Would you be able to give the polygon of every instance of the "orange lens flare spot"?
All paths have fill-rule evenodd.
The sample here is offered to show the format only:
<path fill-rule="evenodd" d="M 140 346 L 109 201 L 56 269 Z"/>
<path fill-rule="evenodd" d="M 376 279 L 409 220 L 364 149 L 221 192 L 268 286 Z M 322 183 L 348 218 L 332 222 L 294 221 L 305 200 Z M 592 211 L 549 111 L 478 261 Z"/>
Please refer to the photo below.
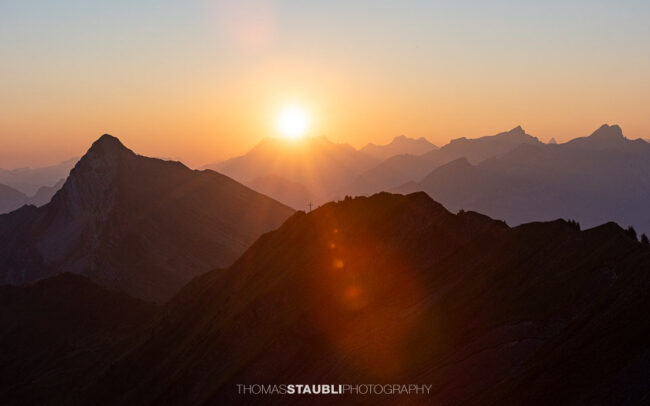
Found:
<path fill-rule="evenodd" d="M 351 286 L 346 289 L 345 293 L 345 297 L 349 300 L 354 300 L 358 299 L 361 295 L 361 289 L 357 286 Z"/>
<path fill-rule="evenodd" d="M 344 261 L 341 259 L 335 259 L 333 262 L 333 267 L 336 269 L 342 269 L 344 266 Z"/>
<path fill-rule="evenodd" d="M 336 244 L 334 242 L 330 242 L 328 245 L 329 248 L 332 249 L 336 248 Z"/>

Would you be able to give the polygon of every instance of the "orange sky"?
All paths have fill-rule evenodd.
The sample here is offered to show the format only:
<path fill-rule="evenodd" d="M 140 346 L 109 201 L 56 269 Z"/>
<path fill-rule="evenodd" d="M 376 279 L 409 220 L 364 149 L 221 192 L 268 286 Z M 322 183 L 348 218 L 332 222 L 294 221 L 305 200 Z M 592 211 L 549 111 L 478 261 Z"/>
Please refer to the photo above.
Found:
<path fill-rule="evenodd" d="M 245 152 L 264 136 L 275 135 L 274 117 L 285 104 L 303 105 L 312 115 L 312 133 L 359 147 L 368 142 L 385 143 L 400 133 L 412 137 L 422 136 L 439 145 L 459 136 L 475 137 L 504 131 L 521 124 L 527 132 L 545 141 L 554 136 L 559 141 L 589 134 L 603 123 L 620 124 L 627 138 L 650 138 L 650 37 L 648 4 L 632 1 L 609 5 L 597 3 L 586 9 L 576 2 L 514 6 L 506 2 L 497 2 L 487 10 L 478 1 L 472 9 L 442 2 L 415 2 L 405 5 L 379 1 L 369 10 L 367 1 L 312 5 L 290 1 L 259 1 L 231 3 L 202 1 L 191 5 L 169 4 L 147 7 L 122 0 L 102 6 L 80 3 L 64 8 L 39 2 L 0 4 L 0 168 L 49 164 L 82 154 L 101 133 L 111 133 L 140 154 L 181 159 L 194 167 Z"/>

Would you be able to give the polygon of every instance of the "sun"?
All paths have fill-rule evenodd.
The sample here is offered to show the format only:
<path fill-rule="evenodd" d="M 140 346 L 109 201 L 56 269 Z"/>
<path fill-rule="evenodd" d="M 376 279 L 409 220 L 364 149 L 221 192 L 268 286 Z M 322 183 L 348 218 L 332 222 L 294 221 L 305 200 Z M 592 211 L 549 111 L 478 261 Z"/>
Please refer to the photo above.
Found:
<path fill-rule="evenodd" d="M 305 110 L 297 106 L 288 106 L 279 112 L 276 123 L 278 131 L 287 139 L 298 139 L 304 136 L 308 129 L 310 121 L 309 116 Z"/>

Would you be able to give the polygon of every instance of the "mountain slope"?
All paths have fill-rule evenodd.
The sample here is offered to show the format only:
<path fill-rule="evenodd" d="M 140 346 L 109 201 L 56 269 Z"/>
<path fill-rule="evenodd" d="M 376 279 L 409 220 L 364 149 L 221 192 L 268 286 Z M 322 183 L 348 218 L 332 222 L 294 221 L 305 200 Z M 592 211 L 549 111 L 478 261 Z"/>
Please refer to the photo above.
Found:
<path fill-rule="evenodd" d="M 461 169 L 454 163 L 435 169 L 417 185 L 413 184 L 394 190 L 402 192 L 423 190 L 453 210 L 465 209 L 474 210 L 505 220 L 511 224 L 559 218 L 573 218 L 590 227 L 611 220 L 626 226 L 632 225 L 638 230 L 650 233 L 650 216 L 645 203 L 650 200 L 650 145 L 642 140 L 629 140 L 623 137 L 620 127 L 604 125 L 588 137 L 578 138 L 564 144 L 524 144 L 509 152 L 485 161 L 475 166 L 466 161 Z"/>
<path fill-rule="evenodd" d="M 0 398 L 3 404 L 57 404 L 67 397 L 75 396 L 73 388 L 88 376 L 108 366 L 109 362 L 118 355 L 126 338 L 130 337 L 152 318 L 156 309 L 153 305 L 101 288 L 82 276 L 66 273 L 39 282 L 31 286 L 0 286 L 0 389 Z"/>
<path fill-rule="evenodd" d="M 0 214 L 9 212 L 14 210 L 20 207 L 25 204 L 29 198 L 23 193 L 17 190 L 6 185 L 0 184 Z"/>
<path fill-rule="evenodd" d="M 289 208 L 234 181 L 226 176 L 210 171 L 192 171 L 180 163 L 139 156 L 123 146 L 116 138 L 104 134 L 89 150 L 72 171 L 62 188 L 47 205 L 39 208 L 28 206 L 0 217 L 0 281 L 13 284 L 27 283 L 65 271 L 82 274 L 105 286 L 151 300 L 163 300 L 169 297 L 192 277 L 213 268 L 229 265 L 260 235 L 280 225 L 293 211 Z"/>
<path fill-rule="evenodd" d="M 286 140 L 271 138 L 265 138 L 245 155 L 231 159 L 221 163 L 206 166 L 206 168 L 216 170 L 243 183 L 247 183 L 261 177 L 278 176 L 289 181 L 299 183 L 316 196 L 322 197 L 321 203 L 335 196 L 356 176 L 379 162 L 376 159 L 345 144 L 336 144 L 323 137 L 309 137 L 299 140 Z M 287 201 L 291 198 L 287 196 L 279 200 Z"/>
<path fill-rule="evenodd" d="M 284 204 L 298 210 L 307 210 L 309 203 L 321 200 L 312 194 L 307 188 L 297 182 L 293 182 L 276 175 L 269 175 L 256 178 L 251 181 L 246 183 L 251 189 L 264 194 L 279 201 Z"/>
<path fill-rule="evenodd" d="M 639 402 L 647 369 L 638 369 L 650 348 L 650 325 L 639 321 L 650 309 L 646 293 L 650 287 L 650 248 L 637 242 L 613 222 L 582 232 L 568 222 L 533 223 L 513 228 L 470 211 L 453 215 L 422 193 L 405 196 L 384 194 L 327 204 L 309 214 L 297 213 L 279 229 L 260 238 L 231 268 L 198 277 L 167 304 L 149 340 L 137 344 L 85 394 L 89 404 L 312 404 L 316 401 L 363 404 L 394 404 L 398 397 L 370 396 L 322 398 L 279 396 L 252 397 L 237 394 L 237 383 L 431 383 L 432 395 L 400 398 L 415 404 L 456 404 L 467 402 L 509 404 L 542 404 L 563 403 L 589 395 L 598 404 L 598 387 L 606 384 L 617 396 L 624 389 L 635 395 L 630 400 Z M 632 378 L 625 389 L 615 384 L 623 372 Z M 561 354 L 570 354 L 574 361 L 563 362 Z"/>
<path fill-rule="evenodd" d="M 28 204 L 32 204 L 39 207 L 48 203 L 52 198 L 56 192 L 62 188 L 64 183 L 65 183 L 65 179 L 61 179 L 52 186 L 43 186 L 38 189 L 35 195 L 29 198 Z"/>
<path fill-rule="evenodd" d="M 537 138 L 529 135 L 523 130 L 521 126 L 517 126 L 509 131 L 490 136 L 486 136 L 474 139 L 468 139 L 464 137 L 452 140 L 447 144 L 438 150 L 432 151 L 424 156 L 440 164 L 446 163 L 459 158 L 465 158 L 471 163 L 479 163 L 489 158 L 494 157 L 509 152 L 523 144 L 528 145 L 544 145 Z"/>
<path fill-rule="evenodd" d="M 352 195 L 368 195 L 382 191 L 392 190 L 408 182 L 419 181 L 432 171 L 441 166 L 457 159 L 464 158 L 473 163 L 478 163 L 490 158 L 512 151 L 521 145 L 543 145 L 538 139 L 527 134 L 519 125 L 510 131 L 474 139 L 460 138 L 454 140 L 440 148 L 421 155 L 400 155 L 389 158 L 361 174 L 345 188 L 345 193 Z"/>
<path fill-rule="evenodd" d="M 437 148 L 434 144 L 431 143 L 423 137 L 417 139 L 409 138 L 403 135 L 396 137 L 388 144 L 384 145 L 378 145 L 370 143 L 363 147 L 360 151 L 377 159 L 385 160 L 394 156 L 407 154 L 412 155 L 421 155 Z"/>

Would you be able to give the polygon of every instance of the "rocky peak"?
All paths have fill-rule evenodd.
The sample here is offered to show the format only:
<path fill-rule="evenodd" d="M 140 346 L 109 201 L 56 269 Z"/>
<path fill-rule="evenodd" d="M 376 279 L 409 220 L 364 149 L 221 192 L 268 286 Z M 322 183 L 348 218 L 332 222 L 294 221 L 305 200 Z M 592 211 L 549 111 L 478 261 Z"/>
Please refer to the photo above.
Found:
<path fill-rule="evenodd" d="M 611 126 L 607 124 L 603 124 L 601 127 L 591 134 L 589 138 L 597 139 L 602 140 L 620 140 L 624 139 L 624 137 L 620 126 L 616 125 Z"/>
<path fill-rule="evenodd" d="M 77 213 L 87 210 L 95 211 L 100 210 L 105 211 L 114 199 L 115 192 L 114 181 L 120 171 L 128 171 L 132 160 L 137 157 L 135 153 L 124 146 L 119 139 L 108 134 L 104 134 L 97 140 L 80 160 L 72 170 L 62 189 L 62 193 L 54 196 L 64 202 L 70 213 Z"/>

